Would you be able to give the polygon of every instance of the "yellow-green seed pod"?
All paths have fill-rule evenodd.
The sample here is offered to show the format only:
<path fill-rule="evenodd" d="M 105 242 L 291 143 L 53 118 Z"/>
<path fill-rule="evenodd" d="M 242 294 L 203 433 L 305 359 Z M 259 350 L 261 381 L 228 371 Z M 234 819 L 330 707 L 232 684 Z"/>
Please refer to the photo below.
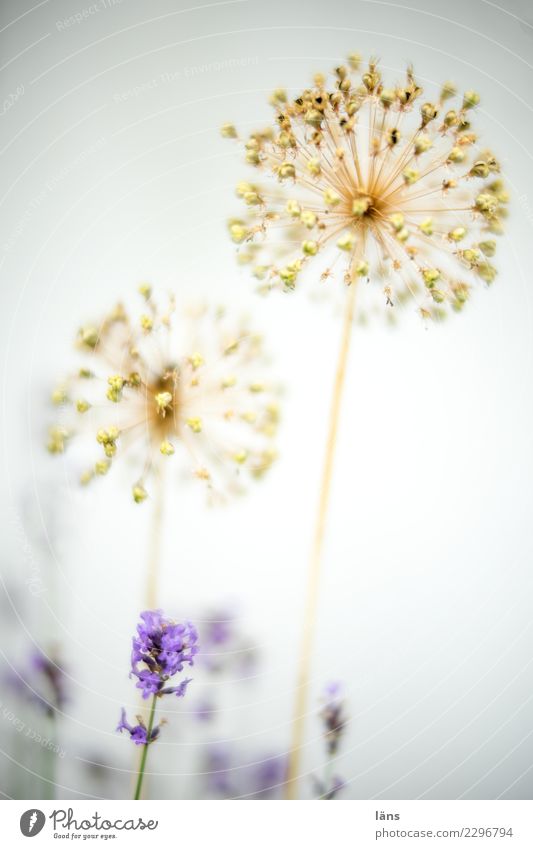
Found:
<path fill-rule="evenodd" d="M 187 425 L 191 429 L 193 433 L 200 433 L 202 430 L 202 421 L 200 417 L 190 417 L 185 420 Z"/>
<path fill-rule="evenodd" d="M 419 135 L 414 144 L 415 154 L 419 155 L 428 151 L 432 147 L 433 143 L 430 137 L 426 134 Z"/>
<path fill-rule="evenodd" d="M 260 195 L 255 191 L 249 191 L 244 193 L 243 198 L 244 202 L 249 206 L 260 205 L 264 202 L 263 201 Z"/>
<path fill-rule="evenodd" d="M 314 108 L 310 108 L 305 114 L 305 122 L 309 125 L 317 129 L 320 128 L 324 117 L 322 113 L 318 110 Z"/>
<path fill-rule="evenodd" d="M 459 163 L 465 160 L 466 154 L 465 150 L 459 146 L 455 146 L 450 150 L 447 161 L 454 163 Z"/>
<path fill-rule="evenodd" d="M 287 93 L 285 89 L 281 88 L 276 88 L 272 93 L 271 98 L 271 102 L 275 104 L 282 104 L 287 102 Z"/>
<path fill-rule="evenodd" d="M 469 109 L 473 108 L 478 105 L 480 101 L 480 97 L 478 93 L 472 90 L 469 90 L 464 93 L 463 102 L 463 109 Z"/>
<path fill-rule="evenodd" d="M 335 207 L 340 203 L 342 199 L 340 195 L 332 188 L 328 187 L 323 194 L 323 198 L 326 205 L 331 207 Z"/>
<path fill-rule="evenodd" d="M 410 234 L 408 229 L 407 227 L 403 227 L 398 231 L 396 233 L 396 238 L 401 242 L 406 242 L 408 239 Z"/>
<path fill-rule="evenodd" d="M 340 236 L 336 243 L 338 248 L 344 251 L 350 251 L 353 249 L 355 242 L 354 234 L 350 232 L 346 232 Z"/>
<path fill-rule="evenodd" d="M 280 179 L 284 179 L 295 178 L 295 168 L 293 164 L 288 162 L 284 162 L 279 168 L 278 173 Z"/>
<path fill-rule="evenodd" d="M 469 175 L 482 178 L 485 178 L 489 175 L 490 171 L 488 164 L 484 160 L 480 160 L 475 162 L 469 172 Z"/>
<path fill-rule="evenodd" d="M 440 98 L 441 101 L 445 101 L 455 96 L 457 92 L 456 86 L 452 81 L 448 81 L 443 84 L 441 89 Z"/>
<path fill-rule="evenodd" d="M 466 236 L 467 232 L 466 227 L 457 227 L 448 233 L 448 238 L 454 242 L 458 242 L 462 240 Z"/>
<path fill-rule="evenodd" d="M 422 270 L 422 275 L 427 288 L 432 288 L 437 280 L 439 280 L 440 276 L 440 270 L 433 268 L 426 268 Z"/>
<path fill-rule="evenodd" d="M 467 248 L 459 253 L 460 257 L 471 267 L 476 267 L 481 259 L 481 254 L 479 250 L 475 248 Z"/>
<path fill-rule="evenodd" d="M 361 197 L 359 198 L 355 198 L 352 202 L 352 214 L 356 217 L 362 217 L 367 212 L 369 208 L 371 203 L 370 198 L 366 197 Z"/>
<path fill-rule="evenodd" d="M 360 66 L 362 59 L 361 54 L 354 52 L 347 55 L 347 60 L 351 70 L 358 70 Z"/>
<path fill-rule="evenodd" d="M 299 217 L 301 213 L 301 206 L 297 201 L 293 199 L 289 199 L 286 205 L 286 209 L 289 215 L 293 217 Z"/>
<path fill-rule="evenodd" d="M 88 411 L 89 410 L 91 405 L 86 400 L 82 399 L 78 399 L 76 402 L 76 408 L 78 412 L 82 414 Z"/>
<path fill-rule="evenodd" d="M 280 278 L 284 284 L 288 288 L 294 288 L 296 280 L 297 275 L 297 271 L 289 266 L 285 266 L 280 269 L 278 273 Z"/>
<path fill-rule="evenodd" d="M 248 150 L 245 155 L 245 161 L 249 164 L 257 167 L 260 163 L 260 158 L 259 153 L 255 150 Z"/>
<path fill-rule="evenodd" d="M 204 365 L 205 361 L 202 355 L 198 352 L 194 352 L 188 359 L 189 362 L 194 371 Z"/>
<path fill-rule="evenodd" d="M 52 426 L 49 431 L 49 439 L 47 445 L 47 450 L 52 454 L 64 453 L 67 440 L 70 434 L 66 429 L 60 426 Z"/>
<path fill-rule="evenodd" d="M 306 167 L 310 174 L 316 177 L 320 176 L 322 170 L 320 160 L 315 157 L 308 161 Z"/>
<path fill-rule="evenodd" d="M 496 251 L 496 240 L 486 240 L 479 243 L 479 247 L 485 256 L 489 257 L 493 257 Z"/>
<path fill-rule="evenodd" d="M 51 400 L 53 404 L 58 406 L 65 403 L 68 399 L 68 395 L 67 391 L 65 387 L 58 387 L 51 393 Z"/>
<path fill-rule="evenodd" d="M 171 442 L 167 440 L 163 440 L 160 445 L 160 453 L 165 456 L 170 456 L 175 453 L 175 449 Z"/>
<path fill-rule="evenodd" d="M 380 100 L 385 109 L 388 109 L 392 104 L 396 98 L 396 93 L 394 89 L 382 89 L 380 96 Z"/>
<path fill-rule="evenodd" d="M 79 333 L 79 337 L 81 344 L 93 350 L 97 345 L 99 340 L 99 333 L 97 328 L 93 326 L 87 326 L 82 328 Z"/>
<path fill-rule="evenodd" d="M 242 199 L 247 192 L 254 191 L 254 186 L 247 181 L 239 181 L 236 186 L 235 191 L 236 195 Z"/>
<path fill-rule="evenodd" d="M 389 220 L 396 231 L 401 230 L 404 224 L 405 219 L 403 214 L 399 212 L 390 215 Z"/>
<path fill-rule="evenodd" d="M 232 139 L 237 138 L 237 133 L 236 129 L 234 125 L 230 123 L 224 123 L 220 129 L 221 136 L 224 138 L 230 138 Z"/>
<path fill-rule="evenodd" d="M 422 126 L 424 127 L 433 120 L 435 119 L 438 114 L 438 109 L 435 104 L 428 102 L 422 105 L 420 109 L 422 120 Z"/>
<path fill-rule="evenodd" d="M 146 332 L 150 332 L 153 328 L 153 319 L 145 314 L 140 317 L 140 324 L 142 329 Z"/>
<path fill-rule="evenodd" d="M 302 210 L 300 217 L 301 222 L 309 229 L 312 229 L 315 225 L 317 221 L 317 216 L 312 211 L 308 210 Z"/>
<path fill-rule="evenodd" d="M 489 284 L 493 282 L 496 276 L 497 272 L 496 268 L 487 262 L 482 262 L 477 265 L 476 270 L 478 274 L 485 282 Z"/>
<path fill-rule="evenodd" d="M 487 192 L 483 192 L 476 197 L 475 204 L 475 209 L 483 214 L 484 216 L 489 217 L 493 216 L 496 212 L 498 208 L 498 201 L 496 197 Z"/>
<path fill-rule="evenodd" d="M 318 242 L 311 240 L 305 240 L 302 244 L 302 250 L 305 255 L 309 256 L 313 256 L 317 254 L 318 250 Z"/>
<path fill-rule="evenodd" d="M 403 178 L 406 185 L 411 185 L 415 183 L 419 178 L 419 171 L 415 169 L 410 168 L 406 168 L 402 173 Z"/>
<path fill-rule="evenodd" d="M 429 217 L 425 219 L 418 225 L 421 232 L 428 236 L 432 236 L 434 232 L 434 228 L 433 219 Z"/>
<path fill-rule="evenodd" d="M 143 502 L 148 498 L 148 494 L 145 488 L 141 484 L 137 484 L 132 487 L 132 492 L 133 500 L 138 504 Z"/>

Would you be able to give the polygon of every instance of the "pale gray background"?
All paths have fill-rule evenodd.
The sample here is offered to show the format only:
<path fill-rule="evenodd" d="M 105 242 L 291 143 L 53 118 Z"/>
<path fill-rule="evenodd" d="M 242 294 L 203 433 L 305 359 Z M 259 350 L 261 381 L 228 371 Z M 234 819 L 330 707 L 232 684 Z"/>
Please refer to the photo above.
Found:
<path fill-rule="evenodd" d="M 503 163 L 513 197 L 510 224 L 497 259 L 500 275 L 491 291 L 480 291 L 463 315 L 429 329 L 408 315 L 394 331 L 378 326 L 356 331 L 350 360 L 327 544 L 311 710 L 326 680 L 345 681 L 351 722 L 336 770 L 347 779 L 351 798 L 530 798 L 533 753 L 531 604 L 532 505 L 531 296 L 533 197 L 531 176 L 533 24 L 527 2 L 334 0 L 236 0 L 228 2 L 109 0 L 86 20 L 63 30 L 58 22 L 92 4 L 54 0 L 2 3 L 2 98 L 24 91 L 2 116 L 1 238 L 2 472 L 2 645 L 8 659 L 18 658 L 31 638 L 43 645 L 59 640 L 72 674 L 72 699 L 61 724 L 60 794 L 129 795 L 128 773 L 107 771 L 108 780 L 92 780 L 83 769 L 83 759 L 103 760 L 127 772 L 132 763 L 131 744 L 113 733 L 121 703 L 137 708 L 127 673 L 130 636 L 141 601 L 145 527 L 119 473 L 84 493 L 64 486 L 63 465 L 43 453 L 48 389 L 70 364 L 72 336 L 81 322 L 98 314 L 143 279 L 186 295 L 204 294 L 254 312 L 269 341 L 287 391 L 278 465 L 246 498 L 221 511 L 206 511 L 191 490 L 175 492 L 165 542 L 164 607 L 178 616 L 197 615 L 211 604 L 236 599 L 262 650 L 261 674 L 251 687 L 231 687 L 216 733 L 250 752 L 283 751 L 287 745 L 302 597 L 339 327 L 333 308 L 315 303 L 304 293 L 259 300 L 245 272 L 237 270 L 223 222 L 234 211 L 233 184 L 243 173 L 236 147 L 218 138 L 218 126 L 227 119 L 250 128 L 268 117 L 267 94 L 277 84 L 296 89 L 355 50 L 379 56 L 394 81 L 409 60 L 426 85 L 450 78 L 483 96 L 475 124 Z M 195 796 L 200 779 L 186 776 L 199 770 L 194 748 L 209 737 L 195 738 L 189 718 L 175 715 L 151 763 L 154 796 Z M 19 795 L 31 784 L 35 747 L 20 750 L 13 726 L 0 715 L 1 787 Z M 304 770 L 319 769 L 323 760 L 319 724 L 310 717 Z"/>

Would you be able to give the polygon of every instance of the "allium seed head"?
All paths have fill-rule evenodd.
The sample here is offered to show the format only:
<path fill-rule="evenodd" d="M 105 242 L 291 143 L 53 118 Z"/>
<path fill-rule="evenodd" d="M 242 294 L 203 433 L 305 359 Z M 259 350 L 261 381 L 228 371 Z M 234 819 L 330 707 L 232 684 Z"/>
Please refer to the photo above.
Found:
<path fill-rule="evenodd" d="M 261 339 L 252 333 L 244 322 L 230 324 L 223 311 L 200 308 L 178 316 L 172 299 L 163 312 L 156 304 L 146 283 L 141 289 L 143 314 L 128 311 L 120 304 L 97 325 L 79 332 L 78 347 L 86 362 L 53 396 L 62 420 L 50 429 L 48 448 L 53 455 L 63 453 L 75 435 L 85 436 L 93 457 L 92 465 L 81 473 L 82 484 L 107 473 L 117 457 L 127 454 L 138 469 L 130 485 L 134 502 L 143 503 L 150 496 L 146 481 L 161 463 L 174 463 L 173 456 L 178 454 L 190 474 L 218 492 L 238 491 L 244 472 L 259 478 L 276 458 L 273 443 L 278 419 L 277 392 L 266 374 Z"/>
<path fill-rule="evenodd" d="M 384 84 L 377 63 L 372 59 L 357 77 L 361 57 L 353 53 L 346 66 L 337 67 L 328 85 L 323 75 L 315 75 L 314 84 L 292 99 L 274 94 L 269 100 L 275 111 L 273 126 L 253 133 L 244 142 L 246 162 L 256 169 L 252 183 L 240 183 L 236 193 L 246 205 L 241 216 L 229 223 L 230 236 L 239 247 L 240 260 L 251 264 L 263 290 L 275 287 L 294 289 L 303 271 L 323 258 L 317 277 L 326 281 L 338 270 L 347 285 L 366 275 L 370 285 L 363 288 L 359 314 L 402 303 L 412 297 L 424 317 L 442 317 L 445 307 L 461 310 L 473 285 L 494 280 L 496 271 L 490 262 L 474 263 L 464 260 L 464 249 L 475 251 L 501 231 L 508 196 L 496 175 L 500 168 L 492 152 L 480 148 L 471 126 L 472 112 L 480 101 L 474 90 L 458 96 L 454 84 L 446 81 L 434 98 L 426 100 L 410 66 L 401 85 Z M 427 275 L 427 268 L 439 270 L 439 287 Z M 222 135 L 239 138 L 233 125 L 226 125 Z"/>

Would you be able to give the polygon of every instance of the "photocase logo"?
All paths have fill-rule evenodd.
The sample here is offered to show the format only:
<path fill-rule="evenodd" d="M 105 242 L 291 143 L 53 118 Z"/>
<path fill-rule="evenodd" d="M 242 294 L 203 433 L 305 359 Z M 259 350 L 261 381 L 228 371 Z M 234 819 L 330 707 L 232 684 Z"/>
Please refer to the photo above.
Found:
<path fill-rule="evenodd" d="M 23 813 L 20 819 L 20 829 L 23 835 L 27 837 L 32 837 L 38 834 L 43 828 L 45 824 L 46 818 L 44 813 L 37 809 L 29 809 Z"/>

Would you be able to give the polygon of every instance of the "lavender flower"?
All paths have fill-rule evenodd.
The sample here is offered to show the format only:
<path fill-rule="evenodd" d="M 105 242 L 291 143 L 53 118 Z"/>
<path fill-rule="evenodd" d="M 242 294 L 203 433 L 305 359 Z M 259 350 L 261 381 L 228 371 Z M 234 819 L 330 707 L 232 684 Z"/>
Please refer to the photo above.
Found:
<path fill-rule="evenodd" d="M 287 767 L 287 760 L 285 755 L 270 754 L 260 757 L 251 753 L 246 756 L 229 745 L 216 744 L 211 746 L 207 753 L 206 770 L 206 779 L 208 798 L 219 797 L 217 798 L 272 799 L 279 798 L 280 792 L 286 779 Z"/>
<path fill-rule="evenodd" d="M 130 739 L 137 745 L 147 745 L 148 741 L 148 732 L 143 720 L 142 717 L 137 717 L 138 723 L 136 726 L 132 726 L 127 722 L 125 709 L 122 707 L 121 715 L 121 719 L 116 729 L 119 733 L 125 730 L 130 734 Z M 160 731 L 160 726 L 157 726 L 152 729 L 149 742 L 153 742 L 159 735 Z"/>
<path fill-rule="evenodd" d="M 127 731 L 134 744 L 144 746 L 134 795 L 135 801 L 140 798 L 149 745 L 159 737 L 161 725 L 155 727 L 154 723 L 157 699 L 167 695 L 184 696 L 191 679 L 184 678 L 178 685 L 168 686 L 167 682 L 178 673 L 182 672 L 185 664 L 192 666 L 194 657 L 198 651 L 196 628 L 190 623 L 179 624 L 165 618 L 161 610 L 141 612 L 141 621 L 137 627 L 137 634 L 132 641 L 131 669 L 130 676 L 138 679 L 136 686 L 141 690 L 144 699 L 152 698 L 147 726 L 141 717 L 137 717 L 138 725 L 132 725 L 127 721 L 125 709 L 121 710 L 121 718 L 116 730 L 120 732 Z"/>
<path fill-rule="evenodd" d="M 256 657 L 256 652 L 248 639 L 241 633 L 235 613 L 228 609 L 221 609 L 214 612 L 204 620 L 201 629 L 202 652 L 200 660 L 210 673 L 215 674 L 230 673 L 245 679 L 253 674 Z"/>
<path fill-rule="evenodd" d="M 346 785 L 345 781 L 338 776 L 333 776 L 329 782 L 329 784 L 327 784 L 313 776 L 313 779 L 315 794 L 318 799 L 329 800 L 335 800 Z"/>
<path fill-rule="evenodd" d="M 26 669 L 9 673 L 6 683 L 22 697 L 35 705 L 47 715 L 51 717 L 55 714 L 56 710 L 61 710 L 67 701 L 65 673 L 57 657 L 47 656 L 37 649 L 31 653 Z"/>
<path fill-rule="evenodd" d="M 341 695 L 341 686 L 337 683 L 330 683 L 325 690 L 325 704 L 320 715 L 322 720 L 327 750 L 329 757 L 333 756 L 337 753 L 340 741 L 346 727 L 347 721 L 344 712 L 344 700 Z"/>
<path fill-rule="evenodd" d="M 194 657 L 198 652 L 196 628 L 190 623 L 176 624 L 164 618 L 161 610 L 141 612 L 142 621 L 137 627 L 137 637 L 133 638 L 131 675 L 138 677 L 137 688 L 141 689 L 144 698 L 174 694 L 178 697 L 184 696 L 188 685 L 192 679 L 185 679 L 176 686 L 166 686 L 166 682 L 172 677 L 183 670 L 185 664 L 192 666 Z"/>

